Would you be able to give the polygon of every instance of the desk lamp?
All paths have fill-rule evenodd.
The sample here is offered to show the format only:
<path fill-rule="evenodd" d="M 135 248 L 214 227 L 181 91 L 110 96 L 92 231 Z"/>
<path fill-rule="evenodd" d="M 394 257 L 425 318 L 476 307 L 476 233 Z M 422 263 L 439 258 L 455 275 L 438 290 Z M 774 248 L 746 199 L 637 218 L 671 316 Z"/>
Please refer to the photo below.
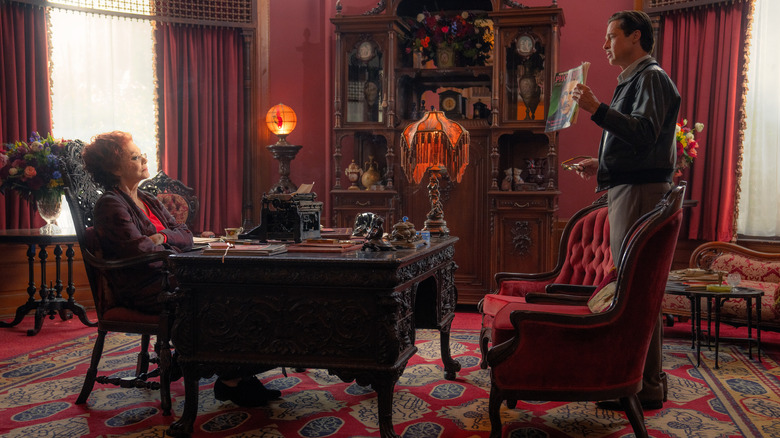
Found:
<path fill-rule="evenodd" d="M 266 118 L 266 123 L 270 131 L 274 133 L 278 138 L 277 143 L 266 147 L 272 153 L 273 157 L 279 161 L 279 169 L 280 179 L 275 185 L 271 187 L 270 193 L 291 193 L 297 191 L 297 186 L 289 179 L 290 169 L 290 163 L 302 147 L 301 145 L 292 145 L 287 142 L 286 138 L 294 129 L 297 123 L 297 118 L 295 113 L 289 106 L 279 103 L 271 108 L 267 113 Z"/>
<path fill-rule="evenodd" d="M 443 205 L 440 201 L 439 180 L 443 171 L 454 177 L 456 181 L 460 182 L 469 160 L 469 147 L 470 139 L 469 132 L 459 124 L 447 118 L 442 111 L 432 111 L 425 113 L 419 121 L 412 123 L 405 128 L 401 137 L 401 164 L 408 181 L 419 184 L 427 170 L 431 172 L 428 186 L 431 209 L 424 224 L 423 231 L 429 231 L 431 235 L 446 236 L 450 234 L 444 219 Z"/>

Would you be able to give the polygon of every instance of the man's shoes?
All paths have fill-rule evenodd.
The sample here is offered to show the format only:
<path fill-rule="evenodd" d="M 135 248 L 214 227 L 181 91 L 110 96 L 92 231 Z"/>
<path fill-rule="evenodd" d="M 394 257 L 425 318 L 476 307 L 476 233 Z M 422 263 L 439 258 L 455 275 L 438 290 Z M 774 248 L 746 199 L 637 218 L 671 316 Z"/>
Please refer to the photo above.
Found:
<path fill-rule="evenodd" d="M 249 378 L 244 378 L 234 387 L 227 386 L 222 380 L 218 378 L 214 385 L 214 395 L 217 400 L 222 401 L 231 401 L 237 405 L 244 407 L 256 407 L 265 405 L 269 401 L 281 398 L 281 392 L 277 390 L 270 390 L 264 387 L 262 383 L 254 376 Z"/>
<path fill-rule="evenodd" d="M 595 402 L 598 408 L 606 410 L 623 411 L 624 409 L 622 405 L 618 399 L 614 399 L 612 400 L 606 400 Z M 643 410 L 657 410 L 663 408 L 663 401 L 652 401 L 648 400 L 646 401 L 640 401 Z"/>

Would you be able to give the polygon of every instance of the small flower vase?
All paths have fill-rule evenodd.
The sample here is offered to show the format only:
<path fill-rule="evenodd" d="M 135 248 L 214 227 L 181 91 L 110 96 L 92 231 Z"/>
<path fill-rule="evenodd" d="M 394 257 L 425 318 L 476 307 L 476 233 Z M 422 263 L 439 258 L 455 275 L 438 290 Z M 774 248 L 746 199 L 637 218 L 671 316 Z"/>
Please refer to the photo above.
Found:
<path fill-rule="evenodd" d="M 453 68 L 455 65 L 455 56 L 454 51 L 452 47 L 447 45 L 442 45 L 437 48 L 436 54 L 437 60 L 436 64 L 438 68 L 446 69 L 447 68 Z"/>
<path fill-rule="evenodd" d="M 39 214 L 47 223 L 42 227 L 40 229 L 40 233 L 48 235 L 60 233 L 61 229 L 57 224 L 57 220 L 61 214 L 62 200 L 62 194 L 48 193 L 36 198 L 36 203 Z"/>
<path fill-rule="evenodd" d="M 418 69 L 422 68 L 423 64 L 422 59 L 422 53 L 418 51 L 414 51 L 413 54 L 413 68 Z"/>

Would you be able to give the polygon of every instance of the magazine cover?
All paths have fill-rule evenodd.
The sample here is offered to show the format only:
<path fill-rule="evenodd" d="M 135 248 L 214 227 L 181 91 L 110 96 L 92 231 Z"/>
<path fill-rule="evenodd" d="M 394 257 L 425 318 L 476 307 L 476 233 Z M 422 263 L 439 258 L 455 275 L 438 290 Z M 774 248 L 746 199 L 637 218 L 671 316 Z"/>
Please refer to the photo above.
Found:
<path fill-rule="evenodd" d="M 583 62 L 581 65 L 563 72 L 556 73 L 552 85 L 550 105 L 546 125 L 545 132 L 551 132 L 566 128 L 575 123 L 577 119 L 578 105 L 573 100 L 571 94 L 575 87 L 579 83 L 585 83 L 589 62 Z"/>

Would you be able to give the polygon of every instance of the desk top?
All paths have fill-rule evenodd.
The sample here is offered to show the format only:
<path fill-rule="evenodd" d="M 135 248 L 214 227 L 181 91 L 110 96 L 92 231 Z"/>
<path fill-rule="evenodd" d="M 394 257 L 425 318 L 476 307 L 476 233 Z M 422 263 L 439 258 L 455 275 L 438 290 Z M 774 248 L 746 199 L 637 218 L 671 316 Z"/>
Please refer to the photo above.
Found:
<path fill-rule="evenodd" d="M 16 229 L 0 230 L 0 243 L 14 243 L 33 244 L 44 245 L 64 243 L 77 243 L 77 236 L 74 234 L 60 232 L 56 234 L 41 234 L 39 227 L 32 229 Z"/>
<path fill-rule="evenodd" d="M 432 252 L 441 250 L 456 243 L 460 239 L 450 236 L 443 238 L 433 238 L 430 245 L 426 245 L 418 249 L 398 249 L 394 251 L 379 251 L 373 252 L 357 250 L 338 253 L 289 252 L 272 255 L 232 255 L 228 253 L 224 258 L 224 265 L 237 264 L 274 264 L 278 263 L 289 264 L 297 262 L 316 263 L 343 263 L 347 261 L 361 261 L 376 265 L 405 263 L 427 255 Z M 214 254 L 203 255 L 200 249 L 171 255 L 169 258 L 172 263 L 203 264 L 222 263 L 223 256 Z"/>

